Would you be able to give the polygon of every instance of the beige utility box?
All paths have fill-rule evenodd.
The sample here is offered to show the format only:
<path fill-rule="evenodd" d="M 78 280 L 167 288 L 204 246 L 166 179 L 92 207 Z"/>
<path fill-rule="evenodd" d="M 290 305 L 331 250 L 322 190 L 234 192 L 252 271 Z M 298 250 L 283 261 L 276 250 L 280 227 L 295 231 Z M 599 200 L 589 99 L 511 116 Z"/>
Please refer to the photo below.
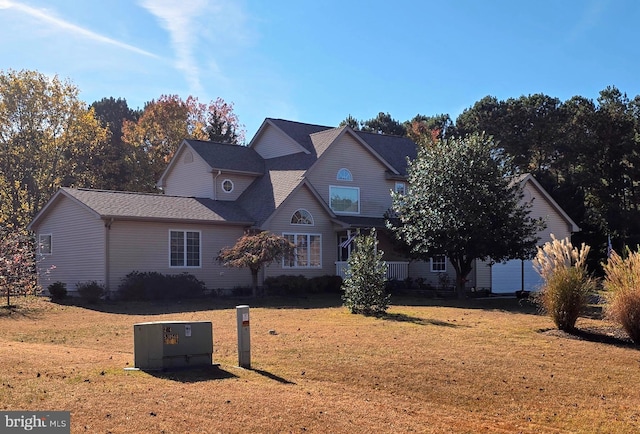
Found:
<path fill-rule="evenodd" d="M 168 368 L 175 368 L 212 365 L 213 341 L 212 323 L 208 321 L 182 322 L 159 321 L 134 324 L 134 367 L 144 370 L 160 370 Z"/>

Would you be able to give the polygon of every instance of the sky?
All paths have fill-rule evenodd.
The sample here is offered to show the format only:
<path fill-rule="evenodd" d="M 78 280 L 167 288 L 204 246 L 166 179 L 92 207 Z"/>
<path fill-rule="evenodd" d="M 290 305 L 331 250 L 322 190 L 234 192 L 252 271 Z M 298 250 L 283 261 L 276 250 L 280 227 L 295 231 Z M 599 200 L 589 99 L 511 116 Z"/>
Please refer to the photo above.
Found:
<path fill-rule="evenodd" d="M 502 100 L 541 92 L 564 101 L 577 95 L 596 100 L 601 90 L 613 85 L 632 98 L 640 94 L 640 4 L 639 0 L 394 0 L 341 1 L 270 0 L 0 0 L 0 71 L 29 69 L 71 81 L 80 90 L 80 98 L 88 104 L 106 97 L 125 98 L 130 108 L 143 108 L 145 103 L 164 95 L 193 96 L 205 104 L 219 97 L 232 104 L 249 140 L 267 116 L 335 127 L 349 115 L 365 121 L 384 111 L 400 122 L 422 115 L 449 114 L 453 119 L 487 94 Z"/>

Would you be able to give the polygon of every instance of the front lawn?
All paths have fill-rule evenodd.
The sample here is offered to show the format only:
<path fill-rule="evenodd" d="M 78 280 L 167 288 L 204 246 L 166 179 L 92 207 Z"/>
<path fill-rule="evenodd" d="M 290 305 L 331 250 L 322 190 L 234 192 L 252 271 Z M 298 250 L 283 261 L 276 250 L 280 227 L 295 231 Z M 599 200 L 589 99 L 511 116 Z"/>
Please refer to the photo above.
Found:
<path fill-rule="evenodd" d="M 568 335 L 552 330 L 552 322 L 521 301 L 472 299 L 465 302 L 397 298 L 384 318 L 353 315 L 339 305 L 339 295 L 332 299 L 269 299 L 251 303 L 252 370 L 238 369 L 235 300 L 216 298 L 171 304 L 103 304 L 85 307 L 52 303 L 46 298 L 14 298 L 15 309 L 0 311 L 0 410 L 71 410 L 72 432 L 111 433 L 280 432 L 390 432 L 522 432 L 639 432 L 640 424 L 640 352 L 611 324 L 594 317 L 578 319 L 579 335 Z M 214 329 L 214 361 L 220 368 L 154 373 L 123 370 L 133 365 L 133 325 L 142 321 L 212 321 Z"/>

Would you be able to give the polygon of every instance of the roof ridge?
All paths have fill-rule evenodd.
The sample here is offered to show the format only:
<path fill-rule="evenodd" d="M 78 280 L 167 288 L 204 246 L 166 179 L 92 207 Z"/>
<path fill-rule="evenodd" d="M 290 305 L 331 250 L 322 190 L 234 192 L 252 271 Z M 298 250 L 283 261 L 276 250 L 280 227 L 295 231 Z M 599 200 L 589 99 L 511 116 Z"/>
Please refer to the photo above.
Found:
<path fill-rule="evenodd" d="M 334 127 L 325 125 L 308 123 L 304 122 L 296 121 L 286 119 L 278 118 L 266 118 L 273 121 L 279 121 L 298 124 L 301 125 L 305 125 L 315 127 L 320 127 L 329 129 L 336 128 L 338 127 Z"/>
<path fill-rule="evenodd" d="M 208 140 L 190 139 L 184 139 L 184 141 L 189 142 L 196 142 L 206 144 L 210 144 L 227 146 L 231 146 L 243 148 L 248 148 L 247 146 L 239 144 L 220 142 Z"/>
<path fill-rule="evenodd" d="M 358 134 L 359 133 L 367 134 L 377 136 L 406 139 L 411 140 L 409 137 L 400 135 L 393 134 L 379 133 L 368 131 L 359 130 L 353 129 L 354 132 Z"/>
<path fill-rule="evenodd" d="M 160 197 L 166 197 L 189 198 L 196 198 L 191 196 L 186 196 L 168 195 L 163 193 L 143 192 L 129 191 L 119 190 L 97 189 L 88 188 L 82 187 L 60 187 L 63 189 L 68 190 L 72 190 L 89 192 L 104 193 L 119 194 L 138 195 L 142 195 Z"/>

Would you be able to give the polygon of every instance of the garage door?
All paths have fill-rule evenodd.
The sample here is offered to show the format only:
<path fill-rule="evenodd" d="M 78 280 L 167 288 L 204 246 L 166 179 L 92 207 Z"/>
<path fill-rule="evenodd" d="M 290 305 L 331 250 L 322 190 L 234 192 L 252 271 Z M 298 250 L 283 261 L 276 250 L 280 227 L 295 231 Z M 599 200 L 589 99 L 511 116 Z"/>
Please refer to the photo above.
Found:
<path fill-rule="evenodd" d="M 524 273 L 524 291 L 533 291 L 538 290 L 542 282 L 542 279 L 533 267 L 531 260 L 512 260 L 505 263 L 494 264 L 491 271 L 492 275 L 492 293 L 513 293 L 518 290 L 522 289 L 522 277 Z"/>

